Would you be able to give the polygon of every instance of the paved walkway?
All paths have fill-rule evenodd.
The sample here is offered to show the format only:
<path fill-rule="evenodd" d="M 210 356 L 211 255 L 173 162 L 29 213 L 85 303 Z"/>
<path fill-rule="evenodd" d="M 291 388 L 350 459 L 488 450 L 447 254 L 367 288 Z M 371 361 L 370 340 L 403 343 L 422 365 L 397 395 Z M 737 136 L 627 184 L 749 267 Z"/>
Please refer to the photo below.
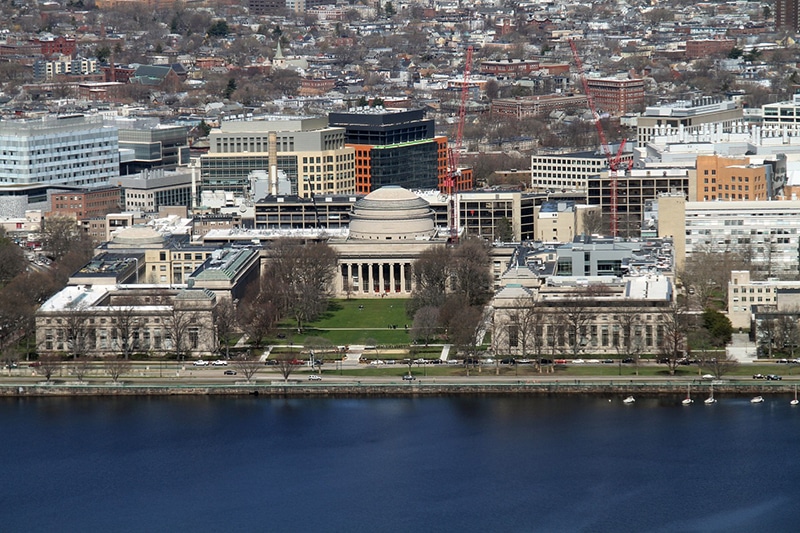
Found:
<path fill-rule="evenodd" d="M 730 342 L 726 348 L 726 352 L 727 356 L 736 360 L 741 363 L 752 363 L 756 361 L 757 357 L 757 348 L 756 343 L 749 341 L 749 335 L 744 333 L 734 333 Z"/>

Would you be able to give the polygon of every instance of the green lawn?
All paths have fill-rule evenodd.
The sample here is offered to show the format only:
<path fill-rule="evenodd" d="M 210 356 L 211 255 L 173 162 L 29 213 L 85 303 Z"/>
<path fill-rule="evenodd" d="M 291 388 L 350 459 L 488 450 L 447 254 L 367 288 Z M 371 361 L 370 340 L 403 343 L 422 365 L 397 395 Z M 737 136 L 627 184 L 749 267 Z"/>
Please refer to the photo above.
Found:
<path fill-rule="evenodd" d="M 319 336 L 327 339 L 336 345 L 364 344 L 393 345 L 406 345 L 410 342 L 409 335 L 405 329 L 406 325 L 411 326 L 411 322 L 405 313 L 407 299 L 377 299 L 368 299 L 332 300 L 326 313 L 317 320 L 306 325 L 302 333 L 298 334 L 291 319 L 280 323 L 278 331 L 284 338 L 269 339 L 269 343 L 292 344 L 302 344 L 308 336 Z M 390 324 L 397 328 L 389 328 Z"/>

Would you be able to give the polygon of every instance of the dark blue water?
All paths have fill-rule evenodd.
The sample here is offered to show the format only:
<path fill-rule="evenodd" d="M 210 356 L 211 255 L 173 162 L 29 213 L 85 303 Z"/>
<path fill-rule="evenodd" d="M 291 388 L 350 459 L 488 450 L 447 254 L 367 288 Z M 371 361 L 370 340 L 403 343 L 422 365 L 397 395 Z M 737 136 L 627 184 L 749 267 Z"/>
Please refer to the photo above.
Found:
<path fill-rule="evenodd" d="M 788 406 L 788 398 L 769 398 L 765 404 L 751 405 L 747 399 L 723 399 L 717 405 L 681 407 L 676 400 L 642 400 L 631 406 L 598 398 L 546 398 L 308 399 L 195 398 L 60 398 L 0 400 L 0 427 L 3 442 L 0 477 L 0 531 L 584 531 L 588 532 L 755 531 L 797 531 L 800 517 L 799 409 Z"/>

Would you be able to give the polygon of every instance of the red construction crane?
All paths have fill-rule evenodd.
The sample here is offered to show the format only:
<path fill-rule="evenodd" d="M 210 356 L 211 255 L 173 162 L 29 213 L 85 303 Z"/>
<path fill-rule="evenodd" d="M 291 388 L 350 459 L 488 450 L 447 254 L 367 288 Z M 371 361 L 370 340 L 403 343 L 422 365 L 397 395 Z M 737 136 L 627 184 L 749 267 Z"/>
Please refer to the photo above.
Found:
<path fill-rule="evenodd" d="M 458 241 L 458 208 L 456 204 L 456 199 L 457 179 L 460 174 L 459 167 L 459 161 L 462 149 L 463 141 L 463 131 L 466 113 L 466 107 L 469 89 L 469 83 L 473 51 L 472 44 L 467 48 L 461 94 L 461 100 L 459 110 L 455 143 L 455 148 L 448 150 L 448 173 L 447 180 L 449 219 L 450 241 L 454 243 Z"/>
<path fill-rule="evenodd" d="M 578 70 L 589 107 L 592 113 L 602 149 L 607 161 L 609 169 L 610 191 L 610 231 L 612 236 L 616 237 L 618 233 L 618 207 L 617 209 L 618 170 L 620 169 L 622 156 L 625 144 L 625 139 L 623 139 L 616 154 L 612 153 L 605 136 L 600 117 L 596 109 L 593 97 L 589 89 L 585 74 L 584 69 L 575 44 L 573 40 L 569 39 L 569 44 Z"/>

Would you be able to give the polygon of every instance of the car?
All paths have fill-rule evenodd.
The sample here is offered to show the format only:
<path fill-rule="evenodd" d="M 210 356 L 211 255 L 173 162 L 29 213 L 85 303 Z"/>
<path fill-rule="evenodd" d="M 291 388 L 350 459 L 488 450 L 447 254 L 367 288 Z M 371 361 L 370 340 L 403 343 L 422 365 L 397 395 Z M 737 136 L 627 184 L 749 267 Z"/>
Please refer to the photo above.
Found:
<path fill-rule="evenodd" d="M 237 375 L 237 373 L 235 370 L 231 370 L 229 369 L 224 371 L 224 375 Z"/>
<path fill-rule="evenodd" d="M 211 363 L 214 366 L 227 366 L 228 364 L 228 362 L 223 360 L 216 360 Z"/>
<path fill-rule="evenodd" d="M 274 366 L 279 364 L 279 361 L 276 359 L 268 359 L 265 361 L 265 365 L 270 366 Z"/>
<path fill-rule="evenodd" d="M 586 362 L 582 359 L 575 359 L 571 361 L 573 362 L 571 363 L 576 364 L 583 364 Z"/>
<path fill-rule="evenodd" d="M 602 363 L 607 364 L 613 364 L 614 362 L 614 360 L 612 359 L 604 359 L 602 362 Z"/>
<path fill-rule="evenodd" d="M 545 358 L 541 358 L 538 362 L 542 365 L 548 365 L 553 364 L 553 360 L 551 359 Z"/>
<path fill-rule="evenodd" d="M 532 362 L 532 360 L 528 358 L 522 358 L 515 361 L 519 364 L 531 364 Z"/>
<path fill-rule="evenodd" d="M 321 381 L 322 379 L 322 377 L 318 375 L 314 374 L 308 376 L 308 380 L 311 381 Z"/>
<path fill-rule="evenodd" d="M 411 381 L 416 380 L 416 377 L 410 374 L 406 374 L 402 376 L 402 379 L 406 381 Z"/>
<path fill-rule="evenodd" d="M 209 364 L 208 362 L 201 359 L 193 362 L 193 366 L 206 366 Z"/>
<path fill-rule="evenodd" d="M 634 359 L 632 358 L 625 358 L 620 361 L 624 364 L 630 364 L 634 363 Z"/>
<path fill-rule="evenodd" d="M 505 358 L 501 360 L 500 363 L 504 365 L 507 365 L 512 364 L 510 365 L 516 364 L 516 360 L 513 358 Z"/>
<path fill-rule="evenodd" d="M 768 374 L 765 379 L 767 380 L 774 381 L 782 380 L 782 377 L 778 375 L 772 374 Z"/>
<path fill-rule="evenodd" d="M 710 374 L 704 374 L 700 377 L 705 380 L 712 380 L 715 378 L 714 375 Z"/>
<path fill-rule="evenodd" d="M 758 373 L 758 374 L 753 375 L 753 379 L 763 379 L 766 377 L 762 374 Z"/>

